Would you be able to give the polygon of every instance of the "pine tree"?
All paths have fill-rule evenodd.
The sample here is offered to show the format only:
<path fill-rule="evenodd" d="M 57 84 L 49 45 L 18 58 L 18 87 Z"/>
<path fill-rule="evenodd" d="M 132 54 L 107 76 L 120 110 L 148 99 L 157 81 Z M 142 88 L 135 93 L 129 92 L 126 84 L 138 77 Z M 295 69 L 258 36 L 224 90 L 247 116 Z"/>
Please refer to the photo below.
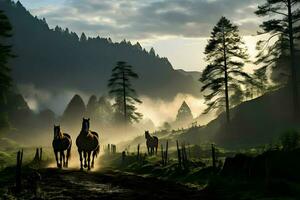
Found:
<path fill-rule="evenodd" d="M 177 113 L 176 120 L 178 122 L 188 122 L 192 120 L 193 120 L 193 116 L 190 108 L 184 100 L 183 102 Z"/>
<path fill-rule="evenodd" d="M 152 46 L 149 52 L 150 55 L 155 57 L 156 55 L 156 53 L 153 47 Z"/>
<path fill-rule="evenodd" d="M 87 40 L 87 38 L 84 32 L 81 34 L 80 41 L 81 42 L 86 42 Z"/>
<path fill-rule="evenodd" d="M 11 33 L 12 29 L 11 25 L 7 17 L 4 13 L 4 12 L 0 11 L 0 129 L 4 128 L 8 126 L 8 118 L 5 109 L 4 109 L 7 103 L 7 96 L 12 85 L 12 80 L 10 74 L 11 69 L 8 65 L 8 60 L 13 57 L 13 55 L 11 51 L 11 46 L 7 44 L 8 43 L 4 40 L 10 37 L 11 37 Z"/>
<path fill-rule="evenodd" d="M 114 107 L 117 120 L 127 123 L 130 123 L 134 121 L 137 122 L 142 118 L 142 114 L 136 111 L 135 103 L 142 103 L 142 101 L 138 99 L 136 92 L 132 87 L 131 79 L 137 79 L 138 75 L 132 70 L 132 66 L 129 65 L 125 62 L 119 61 L 116 66 L 112 70 L 112 74 L 108 84 L 108 86 L 110 89 L 109 94 L 114 98 L 115 102 L 113 106 Z"/>
<path fill-rule="evenodd" d="M 259 16 L 264 17 L 268 16 L 272 18 L 263 22 L 260 26 L 263 31 L 259 33 L 260 35 L 264 34 L 269 35 L 268 39 L 259 41 L 257 45 L 257 49 L 260 50 L 258 57 L 257 63 L 262 63 L 264 68 L 271 67 L 281 67 L 283 61 L 286 62 L 290 69 L 288 73 L 290 77 L 289 81 L 292 88 L 293 97 L 294 115 L 295 119 L 299 117 L 298 89 L 297 82 L 297 75 L 295 41 L 300 39 L 300 10 L 299 6 L 300 2 L 299 0 L 268 0 L 262 5 L 258 6 L 258 9 L 255 13 Z M 275 42 L 271 41 L 275 38 Z"/>
<path fill-rule="evenodd" d="M 209 91 L 209 94 L 204 95 L 207 108 L 204 112 L 205 113 L 215 109 L 222 109 L 225 107 L 227 123 L 230 123 L 230 107 L 234 105 L 230 103 L 230 96 L 241 90 L 240 85 L 245 83 L 251 77 L 246 73 L 242 71 L 246 60 L 248 59 L 248 55 L 244 46 L 245 46 L 239 34 L 238 27 L 232 24 L 229 20 L 224 17 L 222 17 L 214 28 L 207 46 L 205 47 L 206 60 L 208 64 L 204 70 L 200 79 L 204 84 L 201 91 Z"/>

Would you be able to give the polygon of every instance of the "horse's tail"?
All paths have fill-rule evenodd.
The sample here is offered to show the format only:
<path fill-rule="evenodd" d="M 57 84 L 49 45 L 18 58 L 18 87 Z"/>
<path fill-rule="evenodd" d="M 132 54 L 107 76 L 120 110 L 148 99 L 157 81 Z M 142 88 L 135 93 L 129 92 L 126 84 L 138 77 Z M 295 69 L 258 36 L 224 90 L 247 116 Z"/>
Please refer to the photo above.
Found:
<path fill-rule="evenodd" d="M 71 152 L 72 144 L 72 140 L 69 147 L 67 150 L 67 156 L 70 160 L 71 158 Z"/>
<path fill-rule="evenodd" d="M 68 148 L 67 151 L 67 158 L 69 158 L 70 160 L 71 156 L 72 142 L 71 136 L 69 134 L 65 133 L 64 132 L 64 136 L 68 138 L 69 139 L 69 143 L 70 143 Z"/>
<path fill-rule="evenodd" d="M 100 145 L 96 146 L 98 147 L 93 151 L 94 156 L 97 157 L 100 152 Z"/>

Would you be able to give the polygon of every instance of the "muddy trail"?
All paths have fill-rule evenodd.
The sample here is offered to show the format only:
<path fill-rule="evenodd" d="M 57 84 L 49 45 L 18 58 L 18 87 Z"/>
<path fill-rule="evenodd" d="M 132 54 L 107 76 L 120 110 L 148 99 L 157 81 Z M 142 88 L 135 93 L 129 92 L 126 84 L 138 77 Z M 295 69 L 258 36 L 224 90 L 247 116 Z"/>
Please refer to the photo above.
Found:
<path fill-rule="evenodd" d="M 58 200 L 59 199 L 135 199 L 194 199 L 203 200 L 212 199 L 202 192 L 196 189 L 190 188 L 181 184 L 149 177 L 143 177 L 114 171 L 100 172 L 84 172 L 76 170 L 61 170 L 53 168 L 39 170 L 42 178 L 40 184 L 41 192 L 44 199 Z"/>

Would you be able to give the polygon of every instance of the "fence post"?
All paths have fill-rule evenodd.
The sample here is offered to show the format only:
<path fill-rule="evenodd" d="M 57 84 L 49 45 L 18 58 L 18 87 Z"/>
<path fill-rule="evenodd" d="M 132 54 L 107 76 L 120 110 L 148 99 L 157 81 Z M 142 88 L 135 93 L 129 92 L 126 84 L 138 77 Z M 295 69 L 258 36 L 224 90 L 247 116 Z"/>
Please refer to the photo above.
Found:
<path fill-rule="evenodd" d="M 140 158 L 140 144 L 138 144 L 137 149 L 137 160 L 141 159 Z"/>
<path fill-rule="evenodd" d="M 212 152 L 212 162 L 214 172 L 216 169 L 216 159 L 215 152 L 215 148 L 214 144 L 211 144 Z"/>
<path fill-rule="evenodd" d="M 176 140 L 177 149 L 178 159 L 178 164 L 181 169 L 181 152 L 179 148 L 178 140 Z"/>
<path fill-rule="evenodd" d="M 166 142 L 166 149 L 165 154 L 164 158 L 165 156 L 165 162 L 164 160 L 166 166 L 168 162 L 168 139 Z"/>
<path fill-rule="evenodd" d="M 164 157 L 163 144 L 161 144 L 161 155 L 162 161 L 162 165 L 164 165 Z"/>
<path fill-rule="evenodd" d="M 39 154 L 40 158 L 39 160 L 42 161 L 42 148 L 40 148 L 40 156 Z"/>
<path fill-rule="evenodd" d="M 21 181 L 22 181 L 21 178 L 22 163 L 23 153 L 23 149 L 22 151 L 18 151 L 17 154 L 17 158 L 16 173 L 16 193 L 22 192 L 21 191 L 21 186 L 22 188 Z"/>

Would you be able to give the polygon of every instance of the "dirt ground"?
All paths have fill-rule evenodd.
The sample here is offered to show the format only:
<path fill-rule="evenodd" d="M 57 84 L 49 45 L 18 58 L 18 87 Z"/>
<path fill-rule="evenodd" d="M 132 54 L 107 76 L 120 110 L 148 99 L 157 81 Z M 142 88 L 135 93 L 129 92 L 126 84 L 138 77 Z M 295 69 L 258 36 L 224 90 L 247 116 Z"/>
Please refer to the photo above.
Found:
<path fill-rule="evenodd" d="M 81 199 L 143 199 L 141 200 L 150 199 L 195 199 L 202 200 L 213 199 L 210 198 L 202 192 L 196 189 L 172 182 L 149 177 L 143 177 L 114 171 L 96 172 L 87 172 L 75 170 L 61 170 L 54 168 L 47 168 L 39 171 L 42 177 L 40 183 L 40 194 L 42 198 L 54 200 Z"/>

